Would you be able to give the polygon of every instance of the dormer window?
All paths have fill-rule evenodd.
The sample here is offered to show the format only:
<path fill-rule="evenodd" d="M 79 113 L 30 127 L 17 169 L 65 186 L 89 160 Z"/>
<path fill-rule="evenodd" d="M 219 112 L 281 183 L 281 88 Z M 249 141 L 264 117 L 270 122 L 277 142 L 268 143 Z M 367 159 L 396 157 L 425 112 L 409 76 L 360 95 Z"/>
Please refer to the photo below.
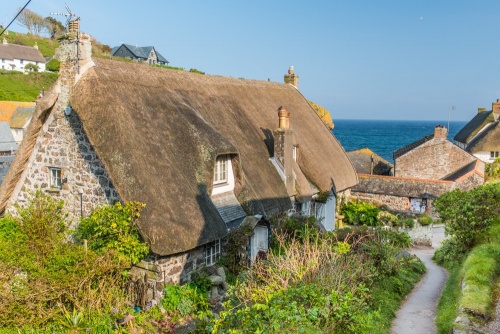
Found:
<path fill-rule="evenodd" d="M 217 157 L 214 170 L 214 185 L 223 184 L 227 183 L 228 179 L 228 157 L 227 155 L 223 155 L 218 157 Z"/>

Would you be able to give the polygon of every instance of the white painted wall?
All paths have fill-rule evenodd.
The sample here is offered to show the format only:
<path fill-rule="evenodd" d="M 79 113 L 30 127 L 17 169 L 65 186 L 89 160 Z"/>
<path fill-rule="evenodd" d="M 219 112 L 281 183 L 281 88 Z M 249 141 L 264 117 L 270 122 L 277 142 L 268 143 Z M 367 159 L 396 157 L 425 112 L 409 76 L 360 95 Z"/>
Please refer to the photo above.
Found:
<path fill-rule="evenodd" d="M 0 68 L 4 70 L 13 70 L 17 71 L 24 72 L 24 68 L 28 63 L 32 63 L 38 66 L 39 68 L 39 72 L 44 72 L 45 70 L 45 63 L 31 61 L 27 60 L 15 59 L 0 59 Z"/>

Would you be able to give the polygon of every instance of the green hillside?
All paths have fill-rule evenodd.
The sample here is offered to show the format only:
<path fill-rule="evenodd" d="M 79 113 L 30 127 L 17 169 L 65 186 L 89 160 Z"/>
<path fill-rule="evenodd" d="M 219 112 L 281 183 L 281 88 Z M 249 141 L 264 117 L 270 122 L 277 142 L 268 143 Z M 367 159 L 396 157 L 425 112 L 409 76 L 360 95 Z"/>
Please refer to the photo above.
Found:
<path fill-rule="evenodd" d="M 27 75 L 17 71 L 0 71 L 0 100 L 7 101 L 18 101 L 27 102 L 34 101 L 42 89 L 48 90 L 57 79 L 58 75 L 57 73 L 45 72 L 38 73 L 30 72 Z"/>

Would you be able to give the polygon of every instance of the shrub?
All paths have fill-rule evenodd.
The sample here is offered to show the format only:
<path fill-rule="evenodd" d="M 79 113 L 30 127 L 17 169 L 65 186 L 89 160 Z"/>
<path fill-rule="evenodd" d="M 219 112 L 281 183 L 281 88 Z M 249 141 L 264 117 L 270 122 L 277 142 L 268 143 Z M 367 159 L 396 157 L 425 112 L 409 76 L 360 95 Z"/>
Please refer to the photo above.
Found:
<path fill-rule="evenodd" d="M 407 228 L 413 228 L 415 223 L 413 218 L 409 218 L 409 217 L 407 218 L 402 221 L 402 225 Z"/>
<path fill-rule="evenodd" d="M 53 58 L 47 62 L 45 67 L 47 71 L 55 72 L 59 72 L 60 66 L 60 62 L 55 58 Z"/>
<path fill-rule="evenodd" d="M 179 316 L 184 317 L 189 314 L 201 317 L 208 315 L 209 311 L 209 305 L 206 296 L 200 292 L 197 288 L 188 284 L 183 286 L 175 285 L 167 285 L 164 290 L 164 296 L 161 301 L 162 305 L 165 310 L 169 311 L 172 317 Z"/>
<path fill-rule="evenodd" d="M 394 226 L 400 226 L 400 222 L 398 216 L 394 215 L 387 211 L 380 211 L 377 215 L 377 219 L 379 223 L 379 224 L 383 225 Z"/>
<path fill-rule="evenodd" d="M 380 211 L 380 209 L 373 206 L 373 205 L 363 202 L 352 201 L 342 205 L 340 213 L 345 216 L 348 223 L 356 225 L 361 224 L 369 226 L 377 226 L 378 224 L 377 216 Z"/>
<path fill-rule="evenodd" d="M 88 245 L 90 249 L 99 252 L 110 250 L 114 250 L 119 254 L 129 260 L 132 264 L 136 264 L 149 253 L 149 248 L 148 244 L 142 241 L 135 221 L 140 217 L 140 212 L 146 205 L 138 202 L 129 202 L 124 205 L 118 202 L 111 206 L 104 206 L 92 212 L 90 216 L 83 218 L 78 227 L 76 235 L 79 240 L 88 240 Z"/>
<path fill-rule="evenodd" d="M 500 183 L 487 184 L 469 191 L 464 191 L 456 190 L 443 194 L 435 203 L 436 209 L 445 225 L 445 232 L 449 235 L 454 236 L 458 242 L 462 244 L 467 249 L 471 249 L 484 235 L 488 234 L 490 228 L 495 220 L 500 214 Z"/>
<path fill-rule="evenodd" d="M 36 65 L 32 63 L 27 63 L 24 68 L 25 71 L 31 71 L 38 72 L 39 70 L 39 66 Z"/>
<path fill-rule="evenodd" d="M 467 252 L 467 248 L 460 242 L 454 237 L 451 237 L 446 239 L 442 242 L 441 246 L 435 253 L 433 259 L 439 264 L 449 269 L 453 268 L 456 265 L 462 261 L 464 257 Z"/>
<path fill-rule="evenodd" d="M 417 222 L 421 225 L 423 226 L 427 226 L 433 223 L 433 219 L 430 215 L 426 214 L 422 214 L 421 216 L 417 218 Z"/>

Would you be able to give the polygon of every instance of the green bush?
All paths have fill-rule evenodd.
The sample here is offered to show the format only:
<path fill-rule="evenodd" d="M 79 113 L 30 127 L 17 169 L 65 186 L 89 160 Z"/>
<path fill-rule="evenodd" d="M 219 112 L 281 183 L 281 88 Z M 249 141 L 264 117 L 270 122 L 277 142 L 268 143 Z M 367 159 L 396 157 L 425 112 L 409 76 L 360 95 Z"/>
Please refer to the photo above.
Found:
<path fill-rule="evenodd" d="M 53 58 L 47 62 L 45 66 L 45 67 L 47 71 L 56 72 L 56 73 L 59 72 L 60 66 L 60 62 L 55 58 Z"/>
<path fill-rule="evenodd" d="M 205 295 L 200 292 L 196 287 L 188 284 L 184 285 L 167 285 L 164 290 L 164 296 L 161 301 L 162 305 L 165 310 L 169 311 L 171 316 L 175 317 L 178 316 L 185 317 L 190 314 L 200 317 L 208 316 L 209 310 L 209 304 Z"/>
<path fill-rule="evenodd" d="M 445 225 L 445 232 L 449 235 L 454 236 L 458 242 L 462 244 L 466 249 L 470 249 L 480 241 L 484 236 L 488 234 L 490 228 L 493 224 L 500 214 L 500 183 L 487 184 L 469 191 L 454 190 L 443 195 L 435 202 L 436 209 Z"/>
<path fill-rule="evenodd" d="M 457 264 L 461 263 L 467 252 L 467 248 L 460 242 L 454 237 L 450 237 L 443 241 L 440 248 L 436 250 L 433 259 L 440 265 L 450 269 L 457 265 Z"/>
<path fill-rule="evenodd" d="M 88 245 L 90 249 L 99 252 L 110 250 L 114 250 L 119 254 L 127 259 L 133 264 L 137 263 L 149 253 L 149 248 L 148 244 L 142 241 L 136 222 L 140 216 L 140 212 L 146 205 L 138 202 L 129 202 L 124 205 L 118 202 L 111 206 L 104 206 L 92 212 L 90 216 L 83 218 L 78 227 L 76 235 L 79 240 L 88 240 Z"/>
<path fill-rule="evenodd" d="M 380 211 L 380 209 L 370 204 L 363 202 L 350 201 L 350 202 L 343 204 L 341 208 L 340 213 L 346 217 L 346 221 L 350 224 L 358 225 L 359 224 L 370 226 L 378 226 L 379 224 L 377 217 Z"/>
<path fill-rule="evenodd" d="M 380 211 L 377 216 L 377 219 L 380 225 L 386 225 L 396 227 L 401 225 L 399 218 L 395 215 L 387 211 Z"/>
<path fill-rule="evenodd" d="M 422 226 L 427 226 L 433 223 L 433 219 L 430 215 L 426 214 L 423 214 L 417 218 L 417 222 Z"/>

